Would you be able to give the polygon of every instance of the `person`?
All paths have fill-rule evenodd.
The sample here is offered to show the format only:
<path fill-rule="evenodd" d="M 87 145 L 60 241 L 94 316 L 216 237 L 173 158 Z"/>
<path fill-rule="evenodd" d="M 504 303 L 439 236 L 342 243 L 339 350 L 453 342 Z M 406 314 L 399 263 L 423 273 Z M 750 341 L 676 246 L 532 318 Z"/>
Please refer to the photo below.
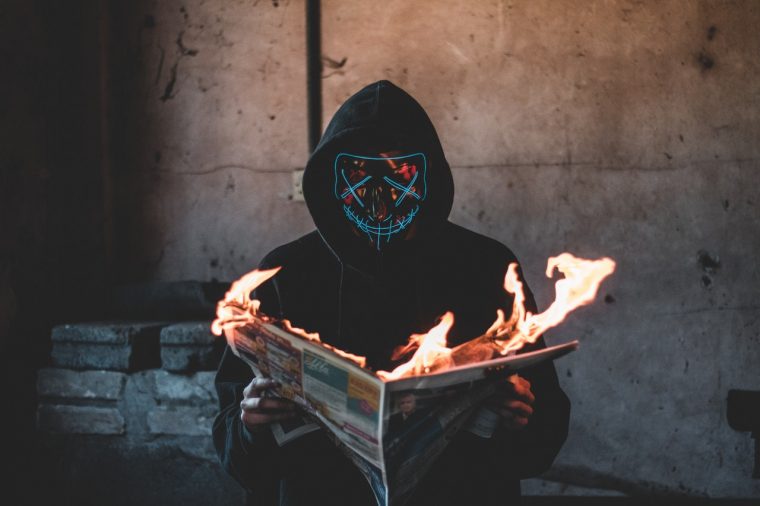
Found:
<path fill-rule="evenodd" d="M 398 411 L 389 417 L 387 433 L 388 437 L 393 437 L 397 436 L 402 432 L 406 425 L 412 424 L 419 415 L 419 411 L 417 411 L 416 396 L 412 391 L 403 392 L 399 395 L 397 403 Z"/>
<path fill-rule="evenodd" d="M 498 308 L 511 312 L 512 298 L 502 287 L 506 269 L 517 258 L 505 245 L 448 221 L 454 194 L 453 177 L 432 122 L 416 100 L 387 80 L 365 86 L 338 108 L 306 166 L 303 178 L 304 198 L 317 230 L 268 253 L 259 268 L 283 267 L 276 276 L 256 290 L 263 314 L 292 320 L 293 325 L 320 334 L 323 340 L 344 350 L 367 357 L 370 368 L 390 370 L 392 351 L 411 335 L 428 331 L 446 311 L 452 311 L 456 318 L 448 336 L 451 347 L 482 334 L 495 319 Z M 291 402 L 266 395 L 273 383 L 265 378 L 253 378 L 250 369 L 227 348 L 215 377 L 220 407 L 213 429 L 214 443 L 224 468 L 245 488 L 252 504 L 307 505 L 375 505 L 371 490 L 362 475 L 320 429 L 279 447 L 268 425 L 295 416 L 296 412 Z M 567 436 L 570 403 L 559 385 L 552 362 L 536 366 L 504 383 L 499 395 L 488 402 L 502 420 L 490 439 L 460 430 L 419 484 L 409 504 L 509 504 L 520 499 L 519 479 L 534 476 L 548 469 Z M 535 301 L 526 285 L 527 309 L 536 313 Z M 543 339 L 522 351 L 544 347 Z"/>

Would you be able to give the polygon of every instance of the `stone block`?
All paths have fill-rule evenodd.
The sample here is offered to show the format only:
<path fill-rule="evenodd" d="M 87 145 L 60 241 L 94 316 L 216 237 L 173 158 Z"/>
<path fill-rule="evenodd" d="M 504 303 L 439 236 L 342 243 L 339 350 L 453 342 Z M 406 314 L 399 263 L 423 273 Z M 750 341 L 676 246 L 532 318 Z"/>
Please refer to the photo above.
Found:
<path fill-rule="evenodd" d="M 75 369 L 102 369 L 128 371 L 153 368 L 160 366 L 159 332 L 166 323 L 104 322 L 94 322 L 92 323 L 68 324 L 55 327 L 52 333 L 52 352 L 53 364 L 57 367 Z"/>
<path fill-rule="evenodd" d="M 160 338 L 161 346 L 161 360 L 163 369 L 176 372 L 190 372 L 216 369 L 221 359 L 225 344 L 224 339 L 214 336 L 210 331 L 210 322 L 190 322 L 171 325 L 162 329 Z"/>
<path fill-rule="evenodd" d="M 210 436 L 214 418 L 213 410 L 194 407 L 158 407 L 148 413 L 147 418 L 148 427 L 151 434 L 160 435 Z"/>
<path fill-rule="evenodd" d="M 120 435 L 126 433 L 125 421 L 118 409 L 87 406 L 78 406 L 43 404 L 38 407 L 37 418 L 38 429 L 44 432 L 50 432 L 76 434 Z"/>
<path fill-rule="evenodd" d="M 154 371 L 156 397 L 159 402 L 172 403 L 189 403 L 215 406 L 217 398 L 214 387 L 214 372 L 200 372 L 190 376 L 180 375 L 161 370 Z"/>
<path fill-rule="evenodd" d="M 66 399 L 88 399 L 112 401 L 118 400 L 122 394 L 126 380 L 126 375 L 118 372 L 100 370 L 94 371 L 79 371 L 64 369 L 47 368 L 39 371 L 37 383 L 37 392 L 40 397 L 50 397 Z"/>

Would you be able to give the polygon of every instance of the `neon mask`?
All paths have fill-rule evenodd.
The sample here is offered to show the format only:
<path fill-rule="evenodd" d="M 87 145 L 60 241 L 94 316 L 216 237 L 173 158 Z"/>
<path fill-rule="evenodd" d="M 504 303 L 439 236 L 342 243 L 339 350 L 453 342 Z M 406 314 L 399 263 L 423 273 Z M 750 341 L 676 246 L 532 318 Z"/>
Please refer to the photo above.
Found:
<path fill-rule="evenodd" d="M 396 238 L 405 236 L 404 232 L 408 228 L 419 211 L 420 204 L 426 197 L 427 191 L 426 176 L 427 162 L 424 153 L 416 153 L 402 156 L 372 157 L 341 153 L 336 156 L 334 164 L 334 189 L 335 197 L 342 202 L 343 211 L 356 230 L 367 235 L 372 243 L 379 249 Z"/>

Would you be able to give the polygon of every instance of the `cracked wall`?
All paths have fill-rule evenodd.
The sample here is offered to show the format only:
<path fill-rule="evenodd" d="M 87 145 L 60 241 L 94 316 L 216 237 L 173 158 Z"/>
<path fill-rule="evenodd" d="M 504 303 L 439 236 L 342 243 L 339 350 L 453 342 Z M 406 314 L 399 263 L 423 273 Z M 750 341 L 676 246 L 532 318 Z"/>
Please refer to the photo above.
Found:
<path fill-rule="evenodd" d="M 271 246 L 311 229 L 310 219 L 303 206 L 290 202 L 291 171 L 303 164 L 307 154 L 305 80 L 304 6 L 296 2 L 145 2 L 119 6 L 115 13 L 114 102 L 116 139 L 115 156 L 120 164 L 117 184 L 121 199 L 117 219 L 123 241 L 121 250 L 128 279 L 208 279 L 231 280 L 259 261 Z"/>
<path fill-rule="evenodd" d="M 728 388 L 760 389 L 760 276 L 754 256 L 760 247 L 758 216 L 760 101 L 756 84 L 760 78 L 760 5 L 750 1 L 676 1 L 352 2 L 322 1 L 324 120 L 352 93 L 371 80 L 390 79 L 408 90 L 427 108 L 440 134 L 458 186 L 452 220 L 509 244 L 521 260 L 528 280 L 543 308 L 552 300 L 551 284 L 542 277 L 547 257 L 565 250 L 588 257 L 608 255 L 618 260 L 618 271 L 603 286 L 598 303 L 580 311 L 547 338 L 551 344 L 579 337 L 582 350 L 557 363 L 562 383 L 573 400 L 571 435 L 549 478 L 561 488 L 531 481 L 525 490 L 590 492 L 598 488 L 627 493 L 657 491 L 726 497 L 760 496 L 760 484 L 750 479 L 752 450 L 749 435 L 732 432 L 725 420 L 725 399 Z M 313 228 L 304 204 L 291 201 L 291 171 L 307 160 L 304 7 L 301 1 L 196 2 L 138 2 L 115 13 L 114 88 L 115 155 L 117 159 L 118 226 L 125 277 L 131 279 L 232 279 L 254 266 L 267 251 Z"/>

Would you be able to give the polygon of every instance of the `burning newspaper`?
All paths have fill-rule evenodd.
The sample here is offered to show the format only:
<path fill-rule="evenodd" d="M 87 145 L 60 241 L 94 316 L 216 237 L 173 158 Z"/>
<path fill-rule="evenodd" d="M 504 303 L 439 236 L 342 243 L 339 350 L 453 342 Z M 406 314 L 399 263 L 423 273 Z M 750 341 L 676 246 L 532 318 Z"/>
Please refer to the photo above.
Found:
<path fill-rule="evenodd" d="M 447 312 L 438 324 L 426 334 L 410 336 L 408 345 L 396 351 L 395 359 L 411 355 L 410 359 L 392 371 L 373 372 L 365 367 L 365 359 L 323 343 L 317 335 L 292 327 L 287 320 L 275 321 L 258 312 L 259 301 L 249 298 L 253 289 L 276 274 L 279 269 L 251 272 L 233 284 L 225 299 L 220 301 L 212 330 L 218 335 L 224 334 L 233 352 L 250 366 L 256 376 L 272 378 L 281 384 L 275 393 L 298 404 L 306 415 L 301 420 L 272 425 L 273 434 L 281 446 L 309 432 L 323 428 L 366 477 L 380 506 L 402 505 L 409 499 L 417 484 L 454 434 L 464 429 L 483 437 L 491 437 L 498 421 L 497 415 L 478 406 L 494 393 L 500 380 L 520 370 L 564 355 L 576 349 L 577 341 L 518 355 L 513 353 L 525 344 L 535 342 L 545 330 L 560 323 L 569 311 L 594 300 L 600 282 L 613 271 L 615 264 L 611 259 L 583 260 L 564 254 L 549 260 L 548 277 L 556 267 L 566 276 L 556 283 L 557 298 L 546 312 L 536 315 L 525 311 L 522 285 L 517 276 L 517 264 L 509 265 L 504 288 L 514 295 L 513 311 L 509 319 L 500 311 L 492 327 L 483 335 L 455 348 L 446 347 L 446 336 L 455 316 Z"/>

